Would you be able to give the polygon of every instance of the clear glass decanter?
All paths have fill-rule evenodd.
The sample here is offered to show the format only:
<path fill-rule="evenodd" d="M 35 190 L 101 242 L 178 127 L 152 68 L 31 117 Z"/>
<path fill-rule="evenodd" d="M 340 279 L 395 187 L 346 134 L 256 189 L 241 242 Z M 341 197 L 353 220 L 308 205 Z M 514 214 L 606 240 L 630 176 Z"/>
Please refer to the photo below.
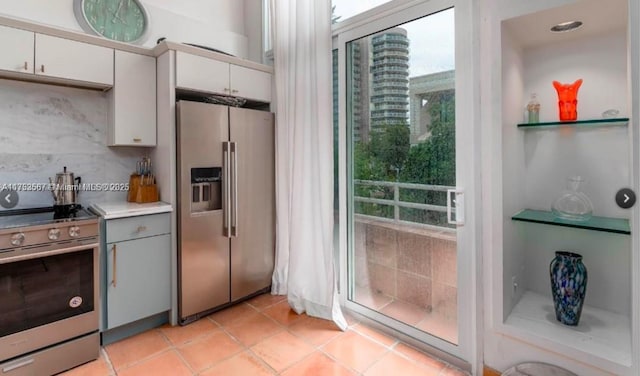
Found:
<path fill-rule="evenodd" d="M 579 176 L 574 176 L 569 178 L 568 179 L 568 186 L 554 202 L 552 206 L 552 213 L 558 218 L 576 221 L 584 221 L 588 220 L 592 217 L 593 209 L 593 205 L 589 198 L 583 193 L 579 191 L 580 185 L 585 181 Z"/>

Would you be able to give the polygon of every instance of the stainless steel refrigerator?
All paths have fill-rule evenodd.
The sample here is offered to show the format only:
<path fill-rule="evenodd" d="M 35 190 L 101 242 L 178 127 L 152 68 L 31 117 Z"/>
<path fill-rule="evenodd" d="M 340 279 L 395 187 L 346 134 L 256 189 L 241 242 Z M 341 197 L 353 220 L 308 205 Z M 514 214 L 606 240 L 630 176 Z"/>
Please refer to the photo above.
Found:
<path fill-rule="evenodd" d="M 181 325 L 190 322 L 218 308 L 264 290 L 270 286 L 274 263 L 275 241 L 275 172 L 274 149 L 274 117 L 270 112 L 188 101 L 177 101 L 177 114 L 178 261 L 179 315 Z"/>

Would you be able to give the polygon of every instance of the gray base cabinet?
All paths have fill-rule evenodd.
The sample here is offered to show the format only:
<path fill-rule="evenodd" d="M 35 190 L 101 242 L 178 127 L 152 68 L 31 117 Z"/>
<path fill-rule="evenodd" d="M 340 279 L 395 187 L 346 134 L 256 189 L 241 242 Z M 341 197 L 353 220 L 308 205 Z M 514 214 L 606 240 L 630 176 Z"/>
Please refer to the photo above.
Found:
<path fill-rule="evenodd" d="M 113 219 L 104 221 L 103 278 L 103 311 L 102 330 L 110 330 L 169 310 L 171 305 L 170 296 L 171 292 L 170 225 L 170 214 L 159 214 Z"/>

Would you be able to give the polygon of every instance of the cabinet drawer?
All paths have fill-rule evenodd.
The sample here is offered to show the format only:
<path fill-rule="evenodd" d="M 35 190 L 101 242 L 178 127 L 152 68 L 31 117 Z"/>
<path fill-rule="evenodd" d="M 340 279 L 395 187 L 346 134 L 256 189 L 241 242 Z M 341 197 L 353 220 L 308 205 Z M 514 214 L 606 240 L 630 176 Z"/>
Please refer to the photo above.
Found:
<path fill-rule="evenodd" d="M 119 241 L 128 240 L 170 233 L 170 215 L 166 214 L 157 214 L 153 215 L 138 216 L 118 219 L 108 220 L 106 224 L 106 243 L 110 243 Z"/>

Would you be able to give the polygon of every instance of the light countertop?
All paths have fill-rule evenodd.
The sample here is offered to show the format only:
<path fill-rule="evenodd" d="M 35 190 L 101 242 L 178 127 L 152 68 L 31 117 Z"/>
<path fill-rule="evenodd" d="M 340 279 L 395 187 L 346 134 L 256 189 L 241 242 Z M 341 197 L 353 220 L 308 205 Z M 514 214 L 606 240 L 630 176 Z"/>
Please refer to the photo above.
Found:
<path fill-rule="evenodd" d="M 165 202 L 157 201 L 159 202 L 145 203 L 142 204 L 130 202 L 119 202 L 99 203 L 91 204 L 89 208 L 106 219 L 110 219 L 130 217 L 136 216 L 171 212 L 173 209 L 171 205 Z"/>

